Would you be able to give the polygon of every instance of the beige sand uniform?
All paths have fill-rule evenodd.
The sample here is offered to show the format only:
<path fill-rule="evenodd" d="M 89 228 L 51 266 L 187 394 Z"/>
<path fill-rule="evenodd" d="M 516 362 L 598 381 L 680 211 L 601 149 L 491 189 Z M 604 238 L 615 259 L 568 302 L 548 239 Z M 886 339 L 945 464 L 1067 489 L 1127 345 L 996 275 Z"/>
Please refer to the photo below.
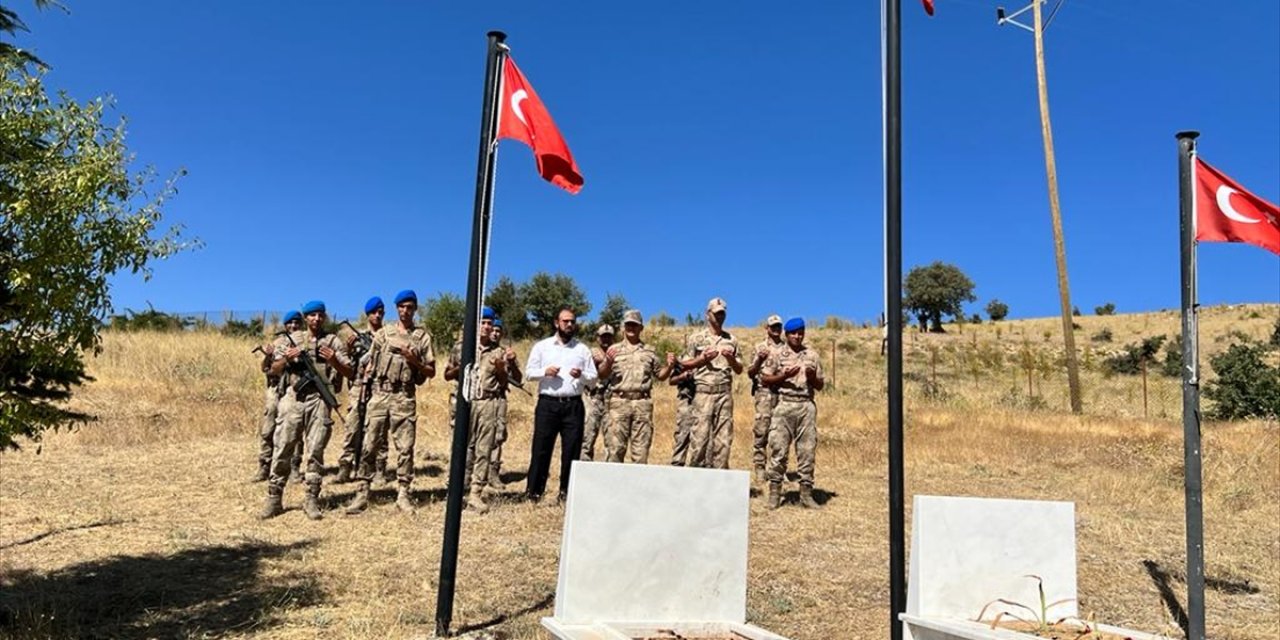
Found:
<path fill-rule="evenodd" d="M 675 466 L 686 466 L 690 436 L 693 424 L 696 418 L 696 411 L 694 406 L 695 390 L 695 384 L 690 373 L 690 378 L 675 383 L 676 389 L 676 419 L 671 464 Z M 682 374 L 672 372 L 672 378 Z"/>
<path fill-rule="evenodd" d="M 778 388 L 778 403 L 774 409 L 770 427 L 768 480 L 771 484 L 780 483 L 785 479 L 789 449 L 794 445 L 796 456 L 797 470 L 802 491 L 813 488 L 817 437 L 816 405 L 814 401 L 814 390 L 809 386 L 805 371 L 806 366 L 814 368 L 821 379 L 822 371 L 819 354 L 809 346 L 803 346 L 798 352 L 785 345 L 782 349 L 775 352 L 761 369 L 762 374 L 775 375 L 794 365 L 800 366 L 800 371 L 780 384 Z"/>
<path fill-rule="evenodd" d="M 754 405 L 753 444 L 752 455 L 753 467 L 757 469 L 765 469 L 768 463 L 767 448 L 769 433 L 770 420 L 777 402 L 777 396 L 776 391 L 759 382 L 759 372 L 752 380 L 753 397 Z M 753 361 L 762 353 L 770 356 L 776 351 L 786 347 L 785 341 L 774 342 L 767 338 L 756 344 L 753 353 Z"/>
<path fill-rule="evenodd" d="M 274 436 L 280 398 L 284 391 L 281 385 L 281 376 L 272 375 L 270 371 L 274 356 L 264 355 L 261 368 L 265 376 L 264 407 L 259 430 L 259 464 L 263 474 L 258 477 L 265 480 L 269 476 L 274 450 Z M 291 469 L 296 472 L 300 468 L 302 452 L 300 439 L 291 456 Z M 288 343 L 284 337 L 280 337 L 273 343 L 274 353 L 288 347 Z"/>
<path fill-rule="evenodd" d="M 426 366 L 434 365 L 435 359 L 430 333 L 420 327 L 407 331 L 397 323 L 383 326 L 375 335 L 371 355 L 372 394 L 366 410 L 366 435 L 357 475 L 364 483 L 372 480 L 377 452 L 388 435 L 394 442 L 397 453 L 396 476 L 401 489 L 406 490 L 414 478 L 413 453 L 416 438 L 416 387 L 426 382 L 426 376 L 413 369 L 398 351 L 416 348 L 419 359 Z"/>
<path fill-rule="evenodd" d="M 472 402 L 469 427 L 470 433 L 464 486 L 470 488 L 473 498 L 479 496 L 485 487 L 490 484 L 490 475 L 494 467 L 494 452 L 505 439 L 504 426 L 509 381 L 521 381 L 521 373 L 517 361 L 506 362 L 507 380 L 500 379 L 495 364 L 495 360 L 503 359 L 505 351 L 499 344 L 479 345 L 472 373 L 470 392 Z"/>
<path fill-rule="evenodd" d="M 605 425 L 608 412 L 609 392 L 607 381 L 597 381 L 595 385 L 584 389 L 582 396 L 585 411 L 582 449 L 579 459 L 589 461 L 594 460 L 594 450 L 597 440 Z M 605 357 L 603 350 L 597 346 L 591 348 L 591 354 L 598 367 Z"/>
<path fill-rule="evenodd" d="M 696 369 L 694 376 L 696 390 L 694 399 L 695 417 L 690 436 L 690 456 L 689 466 L 727 469 L 732 441 L 733 419 L 732 379 L 734 371 L 724 355 L 718 355 L 708 363 Z M 684 360 L 699 356 L 704 350 L 730 348 L 736 357 L 738 353 L 738 343 L 728 332 L 713 333 L 705 328 L 692 333 L 687 339 Z"/>
<path fill-rule="evenodd" d="M 311 491 L 318 491 L 324 466 L 324 454 L 332 429 L 332 414 L 315 384 L 300 392 L 294 387 L 307 371 L 300 359 L 287 366 L 283 375 L 284 392 L 278 404 L 270 484 L 281 489 L 287 480 L 290 468 L 289 455 L 301 440 L 305 465 L 305 479 Z M 333 334 L 312 335 L 309 331 L 299 331 L 291 335 L 295 344 L 308 354 L 335 394 L 341 390 L 343 377 L 319 355 L 319 347 L 328 347 L 336 353 L 337 360 L 345 366 L 351 366 L 345 345 Z M 291 345 L 285 340 L 283 345 L 277 344 L 276 357 L 283 360 L 285 350 Z"/>
<path fill-rule="evenodd" d="M 608 402 L 605 432 L 605 443 L 608 462 L 623 462 L 625 456 L 633 463 L 647 464 L 653 431 L 652 417 L 653 407 L 651 392 L 654 383 L 663 367 L 656 351 L 650 346 L 642 342 L 632 345 L 624 339 L 612 346 L 615 356 L 608 385 L 610 396 Z"/>

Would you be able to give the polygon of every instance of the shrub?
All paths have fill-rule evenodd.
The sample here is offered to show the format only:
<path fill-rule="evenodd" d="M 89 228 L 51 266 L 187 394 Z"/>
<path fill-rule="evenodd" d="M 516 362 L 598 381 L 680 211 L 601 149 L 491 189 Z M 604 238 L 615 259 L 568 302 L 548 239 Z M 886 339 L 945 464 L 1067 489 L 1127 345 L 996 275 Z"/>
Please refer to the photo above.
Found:
<path fill-rule="evenodd" d="M 1280 417 L 1280 366 L 1270 367 L 1263 361 L 1268 348 L 1262 345 L 1237 343 L 1230 346 L 1227 351 L 1213 356 L 1209 361 L 1218 378 L 1205 385 L 1204 396 L 1215 403 L 1207 415 L 1215 419 L 1232 420 L 1254 417 L 1275 419 Z"/>
<path fill-rule="evenodd" d="M 137 312 L 127 308 L 124 314 L 110 316 L 110 329 L 120 331 L 181 331 L 193 325 L 194 320 L 177 315 L 155 310 L 149 303 L 147 311 Z"/>
<path fill-rule="evenodd" d="M 1277 318 L 1272 335 L 1269 340 L 1269 346 L 1280 348 L 1280 318 Z"/>
<path fill-rule="evenodd" d="M 1122 353 L 1108 358 L 1103 361 L 1104 371 L 1111 374 L 1136 375 L 1141 373 L 1144 363 L 1151 363 L 1165 341 L 1166 337 L 1164 334 L 1147 338 L 1138 343 L 1127 345 Z"/>
<path fill-rule="evenodd" d="M 1115 303 L 1108 302 L 1101 306 L 1095 307 L 1095 315 L 1102 316 L 1114 315 L 1116 308 Z"/>
<path fill-rule="evenodd" d="M 1008 316 L 1009 309 L 1008 305 L 996 299 L 992 299 L 986 306 L 986 311 L 989 317 L 993 321 L 999 321 L 1004 319 Z"/>
<path fill-rule="evenodd" d="M 1164 358 L 1160 370 L 1161 374 L 1168 377 L 1180 377 L 1182 370 L 1182 355 L 1183 343 L 1181 335 L 1176 335 L 1172 341 L 1165 345 L 1164 352 Z"/>
<path fill-rule="evenodd" d="M 260 337 L 264 335 L 264 328 L 261 316 L 246 321 L 242 321 L 232 318 L 227 320 L 220 330 L 223 335 L 234 337 Z"/>
<path fill-rule="evenodd" d="M 1108 328 L 1103 328 L 1092 336 L 1091 337 L 1091 341 L 1101 343 L 1110 343 L 1113 339 L 1113 332 Z"/>
<path fill-rule="evenodd" d="M 675 319 L 663 311 L 660 311 L 650 318 L 650 324 L 657 327 L 670 327 L 675 326 L 676 322 Z"/>

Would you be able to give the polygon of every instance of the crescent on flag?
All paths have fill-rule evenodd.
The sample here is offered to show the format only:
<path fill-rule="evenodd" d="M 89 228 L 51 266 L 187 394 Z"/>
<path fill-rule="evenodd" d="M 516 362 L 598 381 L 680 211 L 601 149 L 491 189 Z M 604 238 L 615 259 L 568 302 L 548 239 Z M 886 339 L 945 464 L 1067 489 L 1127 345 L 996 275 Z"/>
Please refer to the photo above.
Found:
<path fill-rule="evenodd" d="M 1261 219 L 1250 218 L 1238 212 L 1230 203 L 1230 196 L 1238 191 L 1225 185 L 1221 185 L 1216 191 L 1216 202 L 1223 215 L 1232 220 L 1243 223 L 1250 224 L 1261 222 Z"/>
<path fill-rule="evenodd" d="M 510 100 L 512 109 L 516 117 L 527 126 L 528 122 L 523 113 L 520 106 L 520 102 L 528 98 L 527 90 L 519 89 L 513 93 Z"/>

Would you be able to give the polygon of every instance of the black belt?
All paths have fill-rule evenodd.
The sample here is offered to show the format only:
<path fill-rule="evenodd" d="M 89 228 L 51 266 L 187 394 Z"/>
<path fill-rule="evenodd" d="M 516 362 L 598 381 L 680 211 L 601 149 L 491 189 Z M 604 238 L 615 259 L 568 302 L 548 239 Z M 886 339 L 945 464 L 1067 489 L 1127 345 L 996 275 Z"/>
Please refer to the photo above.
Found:
<path fill-rule="evenodd" d="M 652 396 L 649 391 L 624 391 L 616 390 L 612 392 L 613 396 L 629 400 L 648 399 Z"/>
<path fill-rule="evenodd" d="M 506 397 L 506 392 L 496 392 L 489 394 L 483 394 L 476 399 L 478 400 L 501 399 Z"/>
<path fill-rule="evenodd" d="M 571 396 L 553 396 L 546 394 L 539 394 L 539 401 L 544 401 L 563 403 L 567 403 L 581 400 L 580 396 L 575 395 Z"/>

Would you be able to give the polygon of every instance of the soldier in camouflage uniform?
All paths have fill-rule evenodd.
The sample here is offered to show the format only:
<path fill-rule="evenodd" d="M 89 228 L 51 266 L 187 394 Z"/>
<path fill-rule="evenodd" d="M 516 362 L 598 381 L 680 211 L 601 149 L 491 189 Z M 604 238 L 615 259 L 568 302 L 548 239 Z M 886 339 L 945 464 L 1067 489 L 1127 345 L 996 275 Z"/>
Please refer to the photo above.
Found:
<path fill-rule="evenodd" d="M 643 321 L 640 311 L 633 309 L 625 312 L 623 316 L 624 341 L 610 346 L 598 370 L 599 380 L 605 380 L 610 393 L 605 426 L 605 441 L 607 462 L 622 462 L 627 456 L 632 463 L 647 464 L 653 434 L 652 416 L 653 408 L 651 393 L 654 380 L 665 380 L 669 375 L 675 357 L 670 353 L 665 365 L 652 347 L 642 342 Z"/>
<path fill-rule="evenodd" d="M 604 377 L 600 377 L 594 386 L 584 389 L 583 397 L 585 408 L 583 443 L 580 459 L 590 461 L 594 459 L 594 449 L 596 441 L 605 423 L 608 407 L 608 382 Z M 598 371 L 605 358 L 605 352 L 614 342 L 614 327 L 603 323 L 597 330 L 597 346 L 591 349 L 592 358 Z"/>
<path fill-rule="evenodd" d="M 501 492 L 506 490 L 506 486 L 499 477 L 502 464 L 503 447 L 507 439 L 507 400 L 505 396 L 501 400 L 501 405 L 498 411 L 498 417 L 499 423 L 490 459 L 489 486 L 492 490 Z M 494 316 L 492 329 L 490 330 L 492 343 L 503 347 L 504 326 L 501 319 Z M 522 373 L 519 379 L 508 375 L 509 384 L 520 387 L 522 380 Z M 515 370 L 519 370 L 517 362 Z"/>
<path fill-rule="evenodd" d="M 370 354 L 364 353 L 361 362 L 355 363 L 356 377 L 351 380 L 348 394 L 350 404 L 344 425 L 345 429 L 342 452 L 339 458 L 339 468 L 335 483 L 345 483 L 351 481 L 357 457 L 355 437 L 362 429 L 363 425 L 359 425 L 358 397 L 367 382 L 363 365 Z M 365 303 L 364 309 L 371 334 L 378 332 L 382 328 L 385 314 L 385 305 L 380 297 L 374 296 Z M 389 444 L 385 433 L 379 440 L 383 445 L 378 452 L 375 468 L 375 475 L 380 478 L 385 470 Z M 352 334 L 348 340 L 347 345 L 350 352 L 359 336 Z M 368 434 L 364 433 L 361 439 L 372 437 Z"/>
<path fill-rule="evenodd" d="M 368 432 L 357 469 L 359 484 L 356 496 L 346 509 L 348 514 L 358 514 L 368 507 L 369 492 L 379 447 L 379 434 L 387 434 L 394 440 L 397 453 L 397 491 L 396 508 L 411 514 L 414 510 L 409 491 L 414 475 L 414 453 L 417 409 L 416 388 L 435 375 L 435 358 L 430 334 L 423 328 L 415 326 L 414 318 L 418 307 L 416 292 L 404 289 L 394 297 L 399 322 L 385 326 L 375 335 L 368 363 L 372 394 L 366 409 L 366 428 Z"/>
<path fill-rule="evenodd" d="M 506 396 L 510 382 L 520 383 L 522 376 L 515 352 L 492 339 L 492 312 L 481 320 L 478 335 L 479 341 L 470 387 L 471 408 L 469 430 L 469 441 L 464 486 L 469 488 L 469 494 L 466 498 L 467 508 L 482 515 L 490 508 L 484 499 L 484 491 L 489 485 L 493 462 L 493 452 L 496 447 L 506 409 Z"/>
<path fill-rule="evenodd" d="M 761 378 L 764 383 L 777 387 L 779 400 L 774 410 L 770 430 L 770 453 L 768 507 L 775 510 L 781 503 L 781 484 L 785 478 L 789 448 L 794 445 L 800 485 L 800 502 L 803 507 L 814 509 L 821 508 L 812 496 L 817 438 L 816 406 L 813 392 L 822 390 L 825 384 L 818 352 L 804 345 L 805 327 L 802 318 L 792 318 L 785 323 L 786 346 L 772 354 L 762 369 Z"/>
<path fill-rule="evenodd" d="M 683 368 L 678 359 L 671 357 L 672 367 L 672 372 L 668 380 L 669 384 L 676 387 L 676 419 L 671 464 L 675 466 L 686 466 L 690 435 L 695 416 L 694 402 L 695 390 L 694 371 Z"/>
<path fill-rule="evenodd" d="M 328 384 L 334 393 L 340 390 L 343 377 L 349 377 L 354 373 L 343 341 L 325 331 L 325 307 L 323 302 L 314 300 L 301 307 L 308 330 L 291 335 L 292 343 L 286 348 L 277 348 L 273 354 L 272 372 L 283 377 L 284 392 L 278 406 L 271 474 L 266 502 L 261 517 L 270 518 L 283 513 L 282 498 L 290 464 L 287 457 L 301 438 L 304 442 L 307 493 L 303 509 L 308 518 L 318 521 L 322 516 L 318 501 L 323 468 L 323 454 L 328 442 L 332 426 L 331 407 L 326 404 L 319 387 Z M 322 380 L 311 379 L 304 362 L 304 356 L 312 360 Z M 309 379 L 309 384 L 298 384 Z"/>
<path fill-rule="evenodd" d="M 456 418 L 457 398 L 462 386 L 461 375 L 461 358 L 462 338 L 460 335 L 455 341 L 452 347 L 443 372 L 443 377 L 445 381 L 457 382 L 451 392 L 449 399 L 449 428 L 452 429 Z M 494 309 L 484 305 L 481 312 L 481 324 L 477 327 L 479 331 L 483 327 L 490 327 L 495 315 Z"/>
<path fill-rule="evenodd" d="M 759 376 L 762 365 L 773 352 L 786 346 L 782 339 L 782 319 L 777 315 L 770 315 L 766 322 L 766 339 L 756 344 L 753 358 L 747 369 L 747 374 L 752 383 L 752 393 L 754 401 L 755 413 L 752 456 L 755 482 L 762 483 L 766 481 L 767 449 L 770 421 L 777 399 L 776 391 L 760 381 Z"/>
<path fill-rule="evenodd" d="M 265 481 L 269 478 L 274 446 L 273 444 L 278 405 L 283 391 L 280 384 L 281 376 L 272 373 L 271 367 L 277 346 L 289 344 L 282 336 L 261 346 L 260 350 L 263 355 L 261 369 L 265 376 L 265 403 L 259 431 L 260 443 L 258 460 L 260 468 L 252 481 L 257 482 Z M 297 311 L 291 310 L 285 314 L 283 322 L 284 330 L 292 333 L 300 330 L 302 325 L 302 315 Z M 291 476 L 300 477 L 299 470 L 301 462 L 301 440 L 291 456 Z"/>
<path fill-rule="evenodd" d="M 738 346 L 736 340 L 723 329 L 727 306 L 722 298 L 713 298 L 708 303 L 706 310 L 706 327 L 690 334 L 686 342 L 686 351 L 681 362 L 682 367 L 693 371 L 696 392 L 694 402 L 696 416 L 690 435 L 690 466 L 727 469 L 732 441 L 733 417 L 732 376 L 743 372 L 744 367 L 738 358 Z"/>

